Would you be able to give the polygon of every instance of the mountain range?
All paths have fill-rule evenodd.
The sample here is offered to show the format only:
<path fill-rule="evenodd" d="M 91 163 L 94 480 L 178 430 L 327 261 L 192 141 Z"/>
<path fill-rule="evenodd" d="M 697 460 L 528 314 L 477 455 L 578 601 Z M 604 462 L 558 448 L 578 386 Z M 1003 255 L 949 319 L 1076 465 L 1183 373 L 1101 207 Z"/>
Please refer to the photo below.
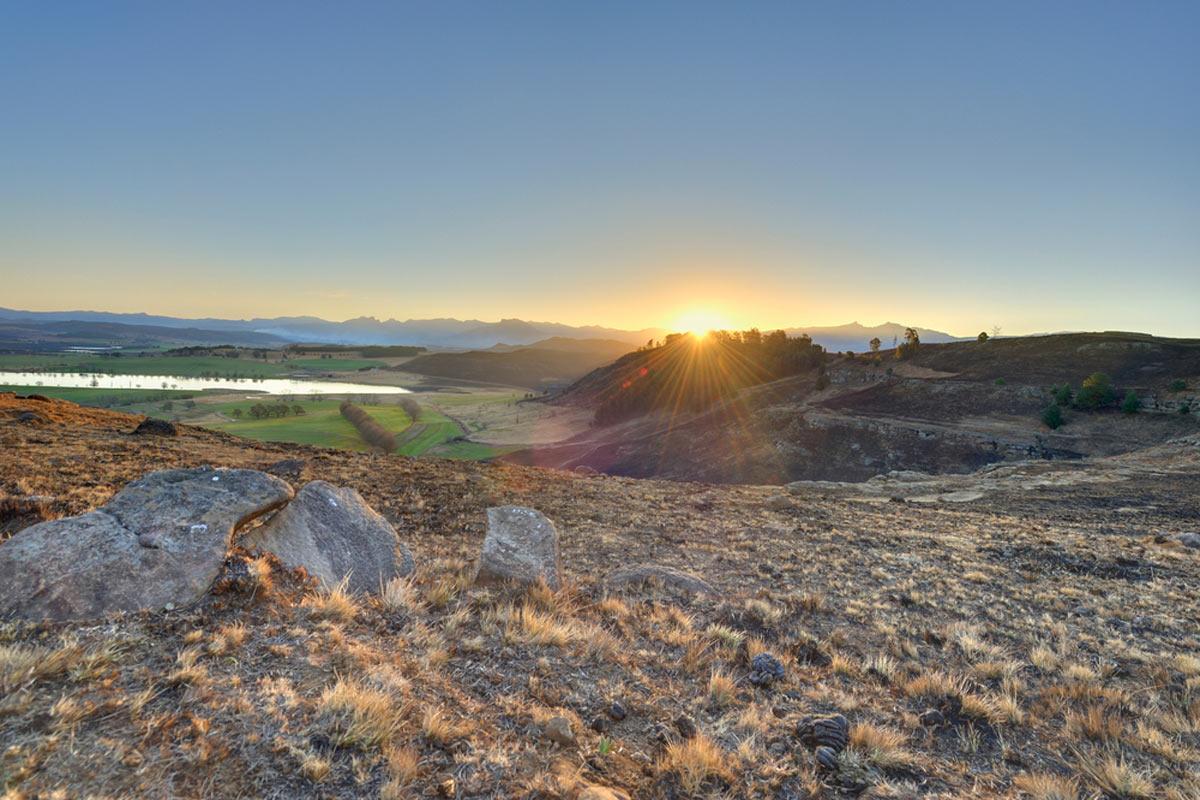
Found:
<path fill-rule="evenodd" d="M 527 345 L 552 337 L 571 339 L 609 339 L 637 345 L 665 336 L 670 330 L 653 327 L 634 331 L 597 326 L 572 326 L 559 323 L 503 319 L 497 322 L 448 318 L 395 320 L 360 317 L 339 322 L 308 316 L 232 320 L 213 318 L 189 319 L 147 314 L 85 311 L 39 312 L 0 308 L 0 321 L 36 323 L 87 322 L 204 331 L 220 338 L 219 334 L 235 334 L 273 337 L 282 342 L 316 342 L 353 345 L 416 345 L 451 348 L 486 348 L 498 345 Z M 832 351 L 866 351 L 871 338 L 878 337 L 885 347 L 891 347 L 894 338 L 902 339 L 906 326 L 890 322 L 870 328 L 855 322 L 847 325 L 828 327 L 799 327 L 786 329 L 789 335 L 807 334 L 817 343 Z M 922 341 L 933 343 L 954 341 L 958 338 L 939 331 L 917 328 Z"/>

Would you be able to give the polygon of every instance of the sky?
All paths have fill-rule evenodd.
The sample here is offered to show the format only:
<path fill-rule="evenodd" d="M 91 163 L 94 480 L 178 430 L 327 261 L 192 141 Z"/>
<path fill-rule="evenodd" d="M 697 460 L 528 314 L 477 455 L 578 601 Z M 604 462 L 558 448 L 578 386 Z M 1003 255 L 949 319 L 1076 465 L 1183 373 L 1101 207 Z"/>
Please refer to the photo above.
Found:
<path fill-rule="evenodd" d="M 10 2 L 0 5 L 0 306 L 33 310 L 80 309 L 239 318 L 308 314 L 325 317 L 528 319 L 637 329 L 702 318 L 764 328 L 892 321 L 968 335 L 998 326 L 1007 334 L 1068 330 L 1133 330 L 1172 336 L 1200 336 L 1200 6 L 1197 2 L 868 2 L 454 2 Z"/>

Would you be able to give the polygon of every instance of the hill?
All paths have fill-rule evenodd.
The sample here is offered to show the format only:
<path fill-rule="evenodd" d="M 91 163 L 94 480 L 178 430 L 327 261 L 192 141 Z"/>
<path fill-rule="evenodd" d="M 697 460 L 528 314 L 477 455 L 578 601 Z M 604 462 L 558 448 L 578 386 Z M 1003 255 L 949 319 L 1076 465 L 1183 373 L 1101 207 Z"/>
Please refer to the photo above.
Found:
<path fill-rule="evenodd" d="M 718 486 L 573 475 L 504 465 L 469 465 L 253 442 L 184 425 L 178 437 L 130 436 L 137 417 L 0 394 L 0 540 L 39 520 L 95 509 L 131 480 L 155 469 L 208 465 L 263 469 L 282 458 L 302 459 L 294 486 L 318 478 L 355 489 L 395 527 L 418 561 L 417 575 L 384 597 L 330 596 L 271 559 L 235 550 L 210 595 L 194 607 L 113 617 L 100 623 L 0 624 L 0 786 L 12 796 L 602 798 L 629 797 L 1014 798 L 1039 787 L 1067 798 L 1094 794 L 1185 799 L 1196 794 L 1198 636 L 1193 618 L 1200 552 L 1182 544 L 1200 514 L 1200 436 L 1114 459 L 1015 463 L 985 475 L 944 479 L 908 475 L 862 485 Z M 505 504 L 537 507 L 557 524 L 568 585 L 561 591 L 470 584 L 488 507 Z M 669 565 L 707 578 L 720 594 L 695 595 L 660 584 L 619 586 L 604 577 L 614 566 Z M 814 752 L 810 720 L 845 716 L 849 742 Z M 750 683 L 750 658 L 761 651 L 780 658 L 785 676 L 771 687 Z"/>
<path fill-rule="evenodd" d="M 726 401 L 699 409 L 682 406 L 629 417 L 616 426 L 594 428 L 563 441 L 505 456 L 511 462 L 570 469 L 583 465 L 612 474 L 721 482 L 785 483 L 794 480 L 863 480 L 895 470 L 949 473 L 973 471 L 994 462 L 1032 457 L 1059 458 L 1110 455 L 1165 441 L 1196 430 L 1200 414 L 1178 414 L 1180 407 L 1200 412 L 1200 341 L 1153 338 L 1141 334 L 1092 333 L 923 345 L 914 359 L 898 360 L 890 349 L 874 357 L 839 358 L 826 362 L 826 379 L 810 374 L 746 386 Z M 1054 385 L 1069 383 L 1077 390 L 1093 372 L 1105 372 L 1113 379 L 1117 400 L 1131 389 L 1142 401 L 1142 414 L 1121 415 L 1115 402 L 1095 413 L 1066 409 L 1067 425 L 1053 431 L 1040 421 Z M 630 356 L 592 373 L 551 401 L 600 410 L 609 394 L 620 391 L 637 356 Z M 1191 389 L 1171 392 L 1171 381 L 1180 379 Z"/>
<path fill-rule="evenodd" d="M 589 371 L 609 362 L 631 349 L 626 344 L 605 340 L 571 340 L 555 337 L 524 347 L 453 353 L 435 353 L 418 357 L 398 365 L 393 369 L 437 377 L 491 384 L 517 386 L 539 392 L 568 385 Z"/>

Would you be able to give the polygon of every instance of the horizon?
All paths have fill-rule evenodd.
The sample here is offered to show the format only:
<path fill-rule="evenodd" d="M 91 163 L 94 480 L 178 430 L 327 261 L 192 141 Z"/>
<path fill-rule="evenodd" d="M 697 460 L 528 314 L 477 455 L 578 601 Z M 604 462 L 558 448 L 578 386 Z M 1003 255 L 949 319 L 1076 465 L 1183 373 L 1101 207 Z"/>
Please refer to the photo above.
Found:
<path fill-rule="evenodd" d="M 517 319 L 635 330 L 716 323 L 729 329 L 839 326 L 851 319 L 900 319 L 965 338 L 999 325 L 1006 336 L 1073 330 L 1124 330 L 1178 337 L 1200 337 L 1200 243 L 1194 210 L 1200 207 L 1198 5 L 1100 6 L 1077 3 L 792 5 L 771 3 L 548 6 L 539 3 L 330 7 L 126 2 L 103 7 L 29 5 L 12 10 L 0 38 L 0 77 L 10 114 L 0 155 L 0 276 L 6 278 L 4 306 L 31 310 L 90 309 L 190 318 Z"/>

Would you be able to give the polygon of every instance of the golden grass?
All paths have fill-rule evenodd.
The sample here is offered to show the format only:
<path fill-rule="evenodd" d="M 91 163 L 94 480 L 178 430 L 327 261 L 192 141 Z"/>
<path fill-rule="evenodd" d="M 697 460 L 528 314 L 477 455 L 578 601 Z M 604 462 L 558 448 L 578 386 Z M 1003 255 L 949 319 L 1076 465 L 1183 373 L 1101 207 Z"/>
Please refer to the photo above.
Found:
<path fill-rule="evenodd" d="M 1013 780 L 1013 786 L 1032 800 L 1079 800 L 1079 788 L 1077 780 L 1067 777 L 1043 773 L 1027 773 L 1016 776 Z"/>
<path fill-rule="evenodd" d="M 731 649 L 736 649 L 740 647 L 745 638 L 745 632 L 735 630 L 719 623 L 712 623 L 705 628 L 704 635 L 724 647 Z"/>
<path fill-rule="evenodd" d="M 309 610 L 310 616 L 316 619 L 330 620 L 345 623 L 353 621 L 359 612 L 357 598 L 347 590 L 349 576 L 347 575 L 338 584 L 331 586 L 323 586 L 322 590 L 308 595 L 304 600 L 304 604 Z"/>
<path fill-rule="evenodd" d="M 338 679 L 336 683 L 323 692 L 317 705 L 318 711 L 327 718 L 331 741 L 338 746 L 357 748 L 364 751 L 381 745 L 389 741 L 399 727 L 404 707 L 388 693 L 367 687 L 353 680 Z"/>
<path fill-rule="evenodd" d="M 68 643 L 57 647 L 32 645 L 0 645 L 0 695 L 9 693 L 20 687 L 34 684 L 40 681 L 54 678 L 64 675 L 77 663 L 84 653 L 83 648 L 74 643 Z"/>
<path fill-rule="evenodd" d="M 917 758 L 905 747 L 908 738 L 902 732 L 873 725 L 860 723 L 852 726 L 849 737 L 849 746 L 861 752 L 865 761 L 870 764 L 884 769 L 902 767 L 913 763 Z"/>
<path fill-rule="evenodd" d="M 681 790 L 686 795 L 694 795 L 698 793 L 705 781 L 711 778 L 729 778 L 732 774 L 729 768 L 730 756 L 703 733 L 698 733 L 694 738 L 668 745 L 656 765 L 657 771 L 672 773 L 677 776 Z"/>
<path fill-rule="evenodd" d="M 1123 800 L 1148 800 L 1153 797 L 1154 787 L 1145 774 L 1129 765 L 1122 756 L 1118 757 L 1108 754 L 1096 756 L 1075 749 L 1078 769 L 1084 775 L 1106 796 Z"/>

